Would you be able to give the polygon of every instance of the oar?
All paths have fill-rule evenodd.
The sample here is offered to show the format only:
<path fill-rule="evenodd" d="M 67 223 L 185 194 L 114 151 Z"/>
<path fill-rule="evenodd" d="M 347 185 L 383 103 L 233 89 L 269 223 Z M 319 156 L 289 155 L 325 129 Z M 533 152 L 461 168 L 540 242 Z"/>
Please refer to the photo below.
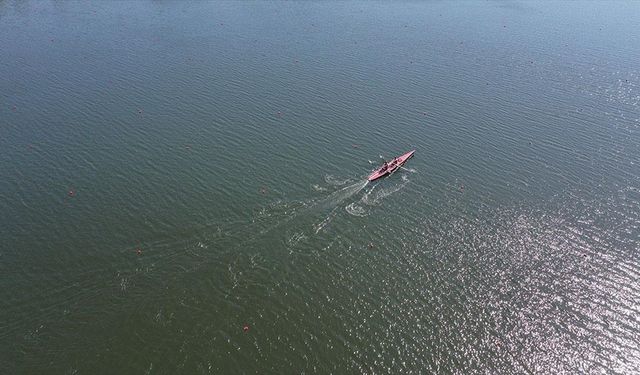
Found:
<path fill-rule="evenodd" d="M 394 172 L 395 173 L 396 170 L 401 169 L 402 169 L 408 172 L 413 173 L 412 171 L 406 168 L 401 165 L 399 165 L 398 168 L 397 168 L 392 172 L 390 174 L 391 176 Z"/>

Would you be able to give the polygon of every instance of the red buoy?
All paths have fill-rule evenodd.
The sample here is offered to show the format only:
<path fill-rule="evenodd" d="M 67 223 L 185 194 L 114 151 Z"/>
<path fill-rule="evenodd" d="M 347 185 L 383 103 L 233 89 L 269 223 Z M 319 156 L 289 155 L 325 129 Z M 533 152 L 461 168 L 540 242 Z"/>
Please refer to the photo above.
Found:
<path fill-rule="evenodd" d="M 243 327 L 243 332 L 245 332 L 245 333 L 249 331 L 249 327 L 246 323 Z"/>

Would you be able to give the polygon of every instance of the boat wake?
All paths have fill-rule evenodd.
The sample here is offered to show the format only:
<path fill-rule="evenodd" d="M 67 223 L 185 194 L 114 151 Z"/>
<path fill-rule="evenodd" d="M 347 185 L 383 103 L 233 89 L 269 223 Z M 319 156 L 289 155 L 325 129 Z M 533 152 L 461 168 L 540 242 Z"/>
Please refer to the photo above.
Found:
<path fill-rule="evenodd" d="M 345 210 L 351 215 L 361 217 L 369 215 L 369 209 L 366 207 L 376 206 L 380 205 L 383 200 L 389 196 L 399 191 L 405 187 L 409 181 L 406 175 L 402 175 L 402 182 L 393 186 L 377 189 L 378 185 L 374 185 L 372 188 L 365 192 L 359 201 L 353 202 L 345 207 Z"/>
<path fill-rule="evenodd" d="M 404 175 L 403 178 L 403 182 L 386 188 L 375 189 L 377 185 L 375 186 L 365 194 L 362 196 L 361 202 L 367 205 L 371 206 L 378 205 L 387 197 L 399 191 L 406 186 L 409 181 Z"/>
<path fill-rule="evenodd" d="M 366 209 L 363 207 L 354 202 L 351 203 L 345 207 L 345 209 L 350 215 L 355 216 L 362 217 L 367 216 L 368 213 Z"/>
<path fill-rule="evenodd" d="M 318 207 L 323 208 L 334 207 L 363 190 L 367 185 L 369 181 L 360 181 L 342 188 L 336 191 L 331 193 L 328 197 L 320 200 L 317 204 Z"/>
<path fill-rule="evenodd" d="M 176 272 L 192 271 L 201 267 L 209 262 L 218 261 L 222 258 L 234 259 L 242 254 L 259 254 L 266 249 L 282 249 L 282 245 L 290 253 L 307 248 L 309 241 L 332 230 L 331 222 L 343 219 L 340 214 L 345 210 L 350 216 L 363 217 L 369 214 L 372 206 L 378 205 L 386 197 L 400 190 L 408 182 L 403 175 L 404 183 L 386 188 L 376 185 L 372 186 L 365 180 L 348 183 L 349 179 L 331 179 L 332 183 L 345 182 L 340 186 L 328 184 L 312 185 L 314 192 L 320 196 L 299 200 L 276 200 L 256 209 L 248 219 L 240 220 L 216 220 L 205 223 L 196 228 L 189 228 L 169 235 L 165 238 L 145 241 L 137 245 L 124 248 L 120 251 L 120 255 L 134 253 L 140 249 L 140 255 L 136 255 L 143 265 L 132 268 L 125 267 L 119 270 L 118 278 L 121 289 L 126 289 L 128 284 L 145 275 L 154 274 L 161 268 L 165 271 L 172 269 Z"/>
<path fill-rule="evenodd" d="M 348 178 L 344 180 L 341 180 L 333 176 L 334 175 L 327 174 L 324 179 L 327 184 L 334 186 L 341 186 L 349 182 L 351 179 Z"/>

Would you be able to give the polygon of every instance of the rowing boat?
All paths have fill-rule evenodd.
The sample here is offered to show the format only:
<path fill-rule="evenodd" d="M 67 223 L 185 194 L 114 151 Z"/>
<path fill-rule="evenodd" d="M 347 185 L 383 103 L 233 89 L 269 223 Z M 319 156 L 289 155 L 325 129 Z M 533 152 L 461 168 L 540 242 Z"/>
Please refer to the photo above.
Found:
<path fill-rule="evenodd" d="M 368 181 L 373 181 L 391 174 L 403 165 L 406 161 L 412 157 L 415 152 L 415 149 L 400 156 L 395 158 L 389 162 L 385 162 L 382 166 L 372 172 L 368 177 Z"/>

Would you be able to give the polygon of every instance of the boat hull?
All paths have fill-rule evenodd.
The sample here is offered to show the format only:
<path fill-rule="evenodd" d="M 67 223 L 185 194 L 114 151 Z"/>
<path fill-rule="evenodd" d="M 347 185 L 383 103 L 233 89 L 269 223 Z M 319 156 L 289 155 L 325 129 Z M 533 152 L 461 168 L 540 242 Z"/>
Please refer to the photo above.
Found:
<path fill-rule="evenodd" d="M 386 168 L 383 166 L 373 171 L 368 177 L 368 181 L 373 181 L 378 179 L 389 175 L 393 173 L 403 165 L 408 160 L 412 157 L 416 150 L 411 151 L 406 153 L 400 156 L 395 158 L 388 163 Z"/>

